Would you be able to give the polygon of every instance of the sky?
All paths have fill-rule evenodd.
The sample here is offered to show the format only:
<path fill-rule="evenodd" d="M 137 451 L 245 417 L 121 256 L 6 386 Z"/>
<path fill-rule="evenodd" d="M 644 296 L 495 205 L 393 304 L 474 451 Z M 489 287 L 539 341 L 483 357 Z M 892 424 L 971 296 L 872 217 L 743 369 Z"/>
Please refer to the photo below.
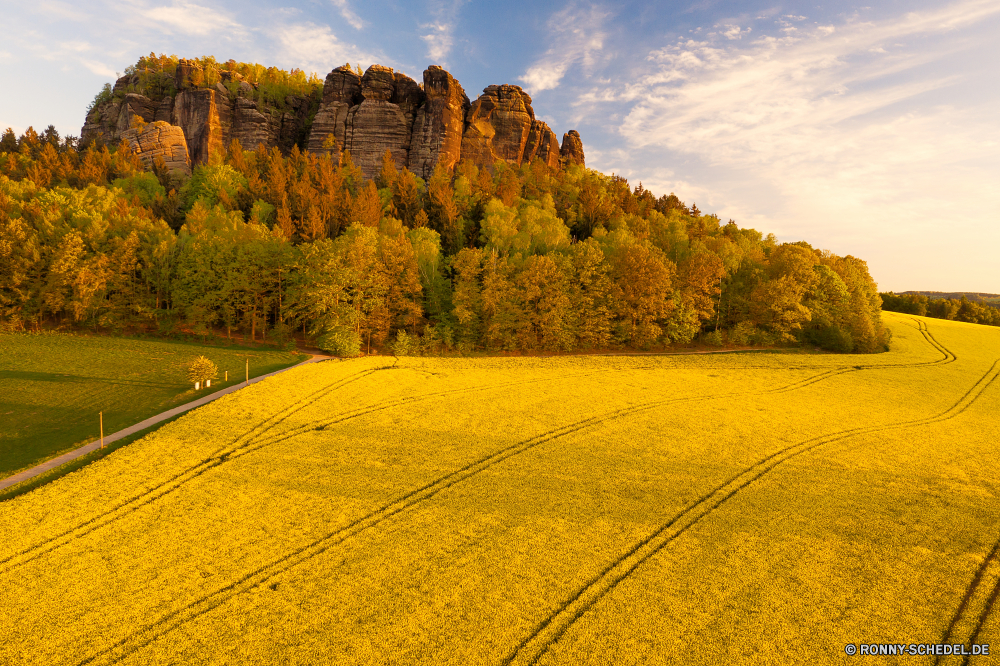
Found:
<path fill-rule="evenodd" d="M 87 106 L 99 89 L 143 54 L 206 55 L 325 74 L 342 63 L 388 65 L 419 80 L 430 63 L 448 68 L 473 100 L 486 85 L 514 83 L 531 93 L 536 114 L 560 135 L 572 128 L 581 132 L 588 167 L 623 176 L 658 195 L 673 192 L 690 205 L 786 241 L 806 240 L 817 248 L 865 259 L 881 290 L 926 290 L 1000 293 L 1000 45 L 1000 0 L 861 4 L 793 2 L 528 2 L 329 0 L 238 2 L 227 0 L 89 0 L 85 2 L 0 0 L 5 29 L 0 49 L 0 128 L 55 125 L 62 134 L 79 135 Z"/>

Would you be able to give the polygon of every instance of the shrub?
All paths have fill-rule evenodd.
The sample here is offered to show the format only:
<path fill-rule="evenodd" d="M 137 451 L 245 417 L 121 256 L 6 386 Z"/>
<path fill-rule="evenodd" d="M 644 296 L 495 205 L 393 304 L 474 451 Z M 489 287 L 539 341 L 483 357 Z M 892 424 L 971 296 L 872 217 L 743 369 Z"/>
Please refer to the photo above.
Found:
<path fill-rule="evenodd" d="M 407 356 L 410 352 L 413 345 L 413 339 L 402 329 L 397 331 L 396 340 L 392 343 L 391 347 L 394 355 L 399 356 Z"/>
<path fill-rule="evenodd" d="M 746 345 L 750 343 L 752 338 L 756 334 L 756 329 L 753 323 L 746 321 L 742 321 L 737 324 L 730 330 L 728 336 L 731 343 L 738 345 Z"/>
<path fill-rule="evenodd" d="M 105 83 L 101 90 L 97 94 L 86 110 L 86 115 L 89 117 L 92 111 L 99 106 L 111 100 L 113 96 L 113 89 L 110 83 Z"/>
<path fill-rule="evenodd" d="M 776 344 L 779 341 L 788 341 L 784 335 L 772 333 L 761 329 L 755 329 L 748 338 L 751 344 L 759 346 L 768 346 Z"/>
<path fill-rule="evenodd" d="M 850 333 L 836 326 L 831 326 L 833 325 L 806 330 L 805 337 L 807 341 L 825 350 L 842 353 L 849 353 L 854 351 L 854 342 Z"/>
<path fill-rule="evenodd" d="M 317 341 L 318 347 L 337 356 L 346 357 L 355 357 L 360 355 L 361 340 L 358 334 L 354 330 L 343 327 L 338 327 L 320 336 Z"/>
<path fill-rule="evenodd" d="M 424 333 L 420 340 L 419 349 L 422 354 L 432 355 L 438 352 L 442 343 L 441 337 L 435 325 L 428 325 L 425 329 Z"/>
<path fill-rule="evenodd" d="M 718 347 L 722 346 L 724 342 L 722 332 L 717 330 L 704 334 L 702 337 L 703 342 L 709 345 Z"/>
<path fill-rule="evenodd" d="M 442 343 L 446 351 L 452 351 L 454 344 L 454 331 L 450 325 L 445 324 L 440 326 L 440 334 Z"/>

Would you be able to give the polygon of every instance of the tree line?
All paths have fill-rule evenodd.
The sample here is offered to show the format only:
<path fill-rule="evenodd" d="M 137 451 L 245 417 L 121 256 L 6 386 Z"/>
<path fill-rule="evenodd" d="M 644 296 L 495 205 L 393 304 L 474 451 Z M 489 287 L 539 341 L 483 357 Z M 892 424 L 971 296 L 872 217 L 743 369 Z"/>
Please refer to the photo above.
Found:
<path fill-rule="evenodd" d="M 9 129 L 0 139 L 0 318 L 8 331 L 50 326 L 84 326 L 102 330 L 223 331 L 281 343 L 299 332 L 323 348 L 344 354 L 388 348 L 400 353 L 593 350 L 615 348 L 650 349 L 700 339 L 710 344 L 763 345 L 808 343 L 839 352 L 885 351 L 890 336 L 880 319 L 881 300 L 864 261 L 812 248 L 807 242 L 780 243 L 773 237 L 702 212 L 671 194 L 658 197 L 623 178 L 576 166 L 553 169 L 538 161 L 517 168 L 499 161 L 492 171 L 463 163 L 452 174 L 439 167 L 426 182 L 384 157 L 382 173 L 370 180 L 331 142 L 321 154 L 242 149 L 237 142 L 186 177 L 165 171 L 161 162 L 147 171 L 126 145 L 77 147 L 74 141 L 30 130 L 18 138 Z"/>
<path fill-rule="evenodd" d="M 889 292 L 880 294 L 883 302 L 883 309 L 890 311 L 964 322 L 1000 326 L 1000 308 L 992 305 L 971 300 L 964 294 L 960 299 L 950 298 L 933 298 L 920 294 L 897 294 Z"/>

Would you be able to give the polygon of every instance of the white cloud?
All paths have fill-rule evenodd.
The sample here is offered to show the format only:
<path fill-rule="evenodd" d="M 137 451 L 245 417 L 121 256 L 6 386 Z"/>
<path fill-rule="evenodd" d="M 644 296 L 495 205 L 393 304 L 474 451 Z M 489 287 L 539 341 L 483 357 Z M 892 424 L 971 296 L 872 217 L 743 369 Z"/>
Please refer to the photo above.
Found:
<path fill-rule="evenodd" d="M 111 68 L 103 63 L 88 59 L 80 58 L 79 62 L 91 72 L 100 76 L 111 78 L 116 78 L 116 72 Z"/>
<path fill-rule="evenodd" d="M 741 39 L 743 35 L 747 35 L 751 32 L 751 28 L 748 27 L 745 31 L 736 25 L 725 25 L 726 30 L 721 34 L 728 39 L 731 40 Z"/>
<path fill-rule="evenodd" d="M 598 86 L 575 102 L 576 107 L 601 114 L 610 105 L 628 110 L 619 128 L 631 150 L 650 155 L 671 151 L 704 166 L 702 181 L 686 173 L 686 183 L 668 173 L 642 173 L 644 184 L 700 201 L 709 189 L 729 206 L 716 211 L 744 223 L 757 220 L 766 231 L 828 244 L 832 249 L 875 258 L 876 264 L 904 272 L 900 239 L 912 235 L 979 247 L 977 237 L 1000 240 L 1000 190 L 996 186 L 1000 133 L 992 101 L 954 102 L 944 88 L 967 83 L 971 74 L 939 63 L 971 47 L 967 30 L 1000 12 L 998 2 L 972 1 L 875 22 L 852 19 L 829 26 L 800 26 L 795 32 L 740 42 L 718 35 L 712 40 L 688 39 L 650 53 L 645 73 L 630 84 Z M 984 250 L 961 266 L 970 284 L 997 285 L 984 267 L 995 263 Z M 728 172 L 730 183 L 723 185 L 712 172 Z M 941 284 L 952 281 L 944 269 L 939 269 Z M 885 53 L 884 44 L 895 44 L 892 53 Z"/>
<path fill-rule="evenodd" d="M 430 30 L 427 34 L 421 35 L 421 39 L 428 43 L 428 57 L 436 63 L 444 63 L 454 43 L 452 30 L 452 26 L 448 24 L 422 24 L 421 28 L 425 30 Z"/>
<path fill-rule="evenodd" d="M 551 47 L 539 59 L 535 61 L 519 79 L 531 94 L 558 87 L 570 66 L 581 61 L 587 67 L 592 67 L 597 57 L 603 50 L 606 36 L 602 29 L 612 14 L 596 5 L 582 6 L 572 2 L 563 9 L 553 14 L 548 23 L 551 36 Z"/>
<path fill-rule="evenodd" d="M 92 47 L 90 43 L 78 40 L 72 40 L 70 41 L 60 43 L 61 50 L 64 52 L 75 52 L 79 53 L 84 52 L 91 51 Z"/>
<path fill-rule="evenodd" d="M 454 34 L 458 18 L 459 11 L 466 0 L 432 0 L 429 8 L 433 20 L 419 26 L 422 31 L 427 31 L 419 37 L 427 43 L 427 54 L 433 64 L 446 65 L 446 59 L 450 53 L 455 41 Z"/>
<path fill-rule="evenodd" d="M 65 20 L 80 22 L 87 21 L 93 18 L 93 16 L 79 10 L 79 7 L 69 3 L 56 0 L 36 0 L 30 3 L 26 3 L 28 8 L 33 12 L 47 16 L 54 19 Z"/>
<path fill-rule="evenodd" d="M 172 27 L 179 32 L 196 36 L 206 36 L 215 33 L 223 33 L 236 29 L 242 32 L 242 26 L 227 15 L 210 8 L 187 2 L 175 2 L 171 5 L 158 7 L 146 10 L 144 14 L 147 18 L 164 25 Z"/>
<path fill-rule="evenodd" d="M 365 24 L 362 20 L 351 8 L 346 0 L 331 0 L 332 4 L 340 11 L 341 15 L 347 23 L 357 30 L 364 28 Z"/>
<path fill-rule="evenodd" d="M 380 60 L 378 56 L 370 54 L 353 45 L 345 44 L 338 39 L 328 26 L 320 26 L 310 23 L 288 25 L 277 30 L 278 40 L 282 48 L 281 59 L 291 66 L 300 68 L 306 71 L 326 72 L 345 63 L 360 64 L 364 67 Z"/>

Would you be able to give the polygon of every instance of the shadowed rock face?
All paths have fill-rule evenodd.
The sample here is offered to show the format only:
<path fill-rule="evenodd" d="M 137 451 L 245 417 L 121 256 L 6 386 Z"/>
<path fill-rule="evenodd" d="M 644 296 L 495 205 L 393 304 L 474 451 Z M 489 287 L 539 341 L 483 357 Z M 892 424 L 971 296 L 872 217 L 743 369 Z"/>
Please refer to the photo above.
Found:
<path fill-rule="evenodd" d="M 470 104 L 467 96 L 459 82 L 439 66 L 432 65 L 423 73 L 425 102 L 417 111 L 412 134 L 408 168 L 424 180 L 430 178 L 438 161 L 449 171 L 460 161 L 465 119 Z"/>
<path fill-rule="evenodd" d="M 361 80 L 361 92 L 362 102 L 348 111 L 345 130 L 345 148 L 350 151 L 355 164 L 359 167 L 366 178 L 372 178 L 381 171 L 383 154 L 389 150 L 398 168 L 408 165 L 412 126 L 417 108 L 423 100 L 423 91 L 412 79 L 391 69 L 373 64 L 365 73 Z"/>
<path fill-rule="evenodd" d="M 559 167 L 560 151 L 559 143 L 556 135 L 545 122 L 535 120 L 532 125 L 525 148 L 522 161 L 530 163 L 537 157 L 550 167 Z"/>
<path fill-rule="evenodd" d="M 215 101 L 216 91 L 212 89 L 198 88 L 189 88 L 178 93 L 174 100 L 171 124 L 181 127 L 186 138 L 191 160 L 196 163 L 207 163 L 211 152 L 215 150 L 223 150 L 225 146 L 221 122 Z"/>
<path fill-rule="evenodd" d="M 190 162 L 185 138 L 181 128 L 162 121 L 156 121 L 141 129 L 135 128 L 129 129 L 123 132 L 122 137 L 139 157 L 147 168 L 151 167 L 158 158 L 163 160 L 168 170 L 180 170 L 186 173 L 190 173 Z"/>
<path fill-rule="evenodd" d="M 361 79 L 349 66 L 342 66 L 335 69 L 327 75 L 324 85 L 322 101 L 313 122 L 307 147 L 310 152 L 320 152 L 329 136 L 333 136 L 339 149 L 345 147 L 345 132 L 348 113 L 351 108 L 361 103 Z"/>
<path fill-rule="evenodd" d="M 581 139 L 579 133 L 575 130 L 571 130 L 563 135 L 563 142 L 560 151 L 561 158 L 564 164 L 578 164 L 585 167 L 585 158 Z"/>
<path fill-rule="evenodd" d="M 176 92 L 157 101 L 127 90 L 139 81 L 137 76 L 119 78 L 114 87 L 115 98 L 94 108 L 80 134 L 83 142 L 100 135 L 106 143 L 116 143 L 140 124 L 161 121 L 182 129 L 190 164 L 206 163 L 214 150 L 225 150 L 234 138 L 247 150 L 277 147 L 287 153 L 295 144 L 317 153 L 332 143 L 349 151 L 366 178 L 376 177 L 382 167 L 382 157 L 388 149 L 398 168 L 407 167 L 421 178 L 429 179 L 438 163 L 451 171 L 461 159 L 491 170 L 497 159 L 516 166 L 539 158 L 552 168 L 564 164 L 585 164 L 582 143 L 576 130 L 565 133 L 561 148 L 556 136 L 546 123 L 535 119 L 531 97 L 517 85 L 488 86 L 472 104 L 459 82 L 439 66 L 431 66 L 424 72 L 422 86 L 404 74 L 374 64 L 361 77 L 348 66 L 337 67 L 327 75 L 320 100 L 302 96 L 287 96 L 280 109 L 260 98 L 257 89 L 234 73 L 220 72 L 222 81 L 210 88 L 198 86 L 205 76 L 196 61 L 180 60 L 174 77 Z M 311 124 L 308 136 L 303 131 Z"/>

